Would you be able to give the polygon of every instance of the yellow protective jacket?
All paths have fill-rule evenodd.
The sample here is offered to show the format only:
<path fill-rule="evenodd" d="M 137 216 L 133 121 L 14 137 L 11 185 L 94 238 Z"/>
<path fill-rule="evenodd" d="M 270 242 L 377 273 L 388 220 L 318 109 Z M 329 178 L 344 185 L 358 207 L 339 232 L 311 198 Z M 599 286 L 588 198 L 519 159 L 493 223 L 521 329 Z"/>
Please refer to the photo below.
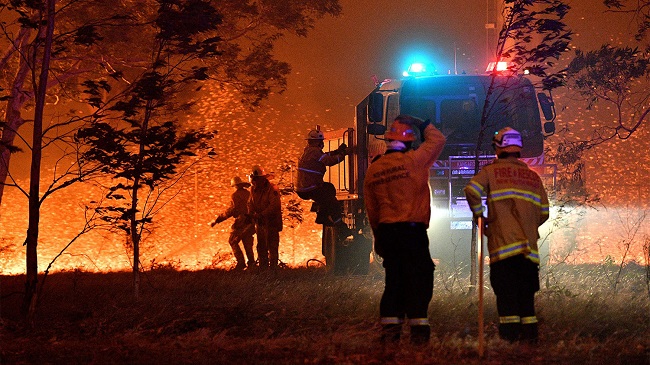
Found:
<path fill-rule="evenodd" d="M 282 216 L 282 210 L 281 199 L 279 189 L 268 181 L 262 181 L 260 184 L 251 188 L 251 195 L 248 204 L 248 211 L 256 220 L 256 224 L 265 226 L 278 231 L 282 231 L 283 227 Z"/>
<path fill-rule="evenodd" d="M 252 223 L 252 221 L 248 215 L 248 206 L 247 206 L 250 196 L 250 192 L 246 189 L 239 186 L 231 196 L 230 204 L 225 211 L 217 216 L 217 222 L 223 221 L 231 217 L 235 217 L 235 220 L 231 227 L 234 232 L 239 233 L 249 230 Z"/>
<path fill-rule="evenodd" d="M 517 255 L 522 254 L 534 263 L 540 262 L 537 240 L 539 239 L 538 227 L 549 218 L 549 201 L 540 177 L 525 164 L 514 157 L 509 157 L 504 159 L 498 159 L 482 168 L 480 172 L 472 178 L 464 190 L 466 197 L 474 216 L 484 215 L 484 207 L 481 200 L 481 195 L 486 195 L 488 212 L 486 233 L 491 263 Z"/>
<path fill-rule="evenodd" d="M 429 124 L 424 131 L 425 141 L 415 150 L 389 152 L 379 158 L 369 166 L 364 182 L 364 201 L 369 222 L 374 231 L 380 223 L 414 222 L 423 223 L 428 227 L 431 211 L 430 205 L 429 170 L 442 151 L 445 143 L 445 138 L 441 132 Z"/>

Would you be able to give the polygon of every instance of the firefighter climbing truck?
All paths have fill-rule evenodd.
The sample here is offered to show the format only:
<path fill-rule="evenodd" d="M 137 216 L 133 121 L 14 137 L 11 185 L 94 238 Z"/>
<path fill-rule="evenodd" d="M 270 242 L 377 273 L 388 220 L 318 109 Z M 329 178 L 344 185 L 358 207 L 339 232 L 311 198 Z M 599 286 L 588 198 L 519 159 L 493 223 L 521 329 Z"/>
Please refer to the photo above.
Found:
<path fill-rule="evenodd" d="M 362 274 L 368 270 L 372 249 L 372 235 L 365 214 L 363 199 L 363 182 L 367 168 L 373 157 L 385 152 L 384 132 L 398 114 L 409 114 L 430 122 L 445 134 L 447 141 L 442 153 L 430 171 L 430 185 L 432 216 L 428 230 L 432 257 L 439 263 L 455 266 L 469 264 L 472 230 L 472 216 L 464 196 L 463 188 L 474 174 L 476 162 L 481 167 L 494 159 L 491 136 L 502 127 L 509 126 L 519 131 L 523 138 L 522 159 L 544 179 L 555 181 L 555 166 L 544 164 L 544 138 L 554 132 L 552 100 L 543 92 L 537 93 L 531 81 L 523 75 L 498 75 L 493 72 L 479 75 L 413 75 L 397 80 L 385 80 L 357 105 L 354 127 L 326 133 L 326 149 L 336 149 L 343 141 L 355 151 L 341 164 L 330 167 L 325 178 L 337 187 L 337 197 L 344 207 L 344 220 L 355 233 L 342 242 L 336 242 L 337 235 L 328 228 L 323 231 L 323 250 L 328 266 L 333 266 L 335 271 Z M 542 126 L 540 106 L 546 121 Z M 479 142 L 479 133 L 482 129 L 484 138 Z"/>

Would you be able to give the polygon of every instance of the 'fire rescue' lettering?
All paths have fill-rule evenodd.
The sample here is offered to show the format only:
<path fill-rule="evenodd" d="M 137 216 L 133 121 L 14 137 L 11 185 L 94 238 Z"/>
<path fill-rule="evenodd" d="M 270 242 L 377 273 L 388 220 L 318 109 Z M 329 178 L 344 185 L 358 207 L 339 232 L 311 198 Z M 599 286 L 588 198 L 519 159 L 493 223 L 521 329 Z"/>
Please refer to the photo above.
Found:
<path fill-rule="evenodd" d="M 497 184 L 511 184 L 524 185 L 534 187 L 538 186 L 538 175 L 533 171 L 526 168 L 500 167 L 494 168 L 494 174 Z"/>

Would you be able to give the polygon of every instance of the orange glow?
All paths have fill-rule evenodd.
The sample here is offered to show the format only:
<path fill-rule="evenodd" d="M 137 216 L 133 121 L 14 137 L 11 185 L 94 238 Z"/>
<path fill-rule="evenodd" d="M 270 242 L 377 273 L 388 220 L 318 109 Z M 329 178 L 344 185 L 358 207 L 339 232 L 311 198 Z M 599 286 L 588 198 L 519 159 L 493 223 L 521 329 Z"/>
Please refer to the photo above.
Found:
<path fill-rule="evenodd" d="M 161 214 L 152 226 L 152 232 L 145 237 L 141 245 L 141 262 L 144 270 L 162 265 L 181 270 L 199 270 L 207 268 L 227 269 L 234 266 L 235 262 L 227 242 L 232 218 L 212 228 L 207 224 L 215 216 L 209 213 L 212 209 L 199 212 L 199 218 L 194 217 L 194 205 L 190 205 L 186 211 L 169 210 Z M 81 237 L 55 262 L 50 271 L 59 271 L 79 269 L 91 272 L 127 271 L 131 269 L 132 251 L 125 247 L 126 238 L 124 234 L 95 230 Z M 52 203 L 44 208 L 38 250 L 39 271 L 43 272 L 52 260 L 83 225 L 80 208 L 61 199 L 54 198 Z M 291 267 L 305 266 L 310 258 L 324 262 L 321 252 L 321 226 L 314 223 L 314 213 L 307 213 L 303 224 L 295 228 L 285 227 L 281 233 L 280 260 Z M 24 248 L 22 243 L 26 229 L 26 207 L 13 211 L 3 211 L 1 218 L 0 234 L 3 249 L 0 254 L 0 272 L 6 276 L 25 273 Z M 20 197 L 15 194 L 7 194 L 7 203 L 17 207 L 16 199 Z M 178 199 L 191 200 L 195 196 L 191 190 L 182 195 Z M 232 190 L 226 188 L 223 194 L 214 194 L 227 199 Z M 215 212 L 227 204 L 227 200 L 218 202 Z M 69 215 L 64 223 L 59 218 L 65 212 Z M 195 218 L 198 224 L 194 225 Z"/>
<path fill-rule="evenodd" d="M 278 116 L 278 111 L 270 107 L 262 108 L 253 114 L 238 102 L 239 98 L 232 93 L 214 86 L 204 88 L 205 95 L 196 104 L 196 113 L 185 122 L 192 128 L 205 127 L 219 131 L 213 142 L 217 156 L 203 159 L 188 171 L 183 179 L 168 195 L 176 194 L 155 217 L 141 244 L 141 264 L 144 269 L 161 264 L 184 270 L 199 270 L 205 268 L 230 268 L 235 262 L 227 242 L 232 218 L 211 228 L 207 223 L 226 208 L 232 191 L 230 180 L 235 176 L 245 178 L 253 165 L 259 164 L 275 175 L 273 183 L 290 184 L 290 176 L 281 176 L 280 167 L 299 157 L 303 147 L 303 129 L 295 123 L 283 124 Z M 39 231 L 38 268 L 42 272 L 80 230 L 84 224 L 84 207 L 91 201 L 99 201 L 103 194 L 92 185 L 76 184 L 48 197 L 42 206 Z M 130 270 L 132 263 L 131 250 L 126 247 L 126 235 L 122 232 L 109 232 L 105 230 L 94 230 L 75 241 L 56 261 L 50 271 L 79 269 L 92 272 L 101 272 Z M 28 216 L 26 199 L 16 188 L 6 187 L 0 211 L 0 273 L 9 275 L 25 273 L 25 252 L 24 243 Z M 321 226 L 314 223 L 315 215 L 309 212 L 309 203 L 303 203 L 304 222 L 295 228 L 290 228 L 288 221 L 281 233 L 280 260 L 290 266 L 305 266 L 310 258 L 325 262 L 321 252 Z M 53 171 L 47 171 L 43 176 L 49 178 Z M 284 196 L 282 200 L 286 202 L 291 196 Z M 21 181 L 21 186 L 26 186 L 26 181 Z M 41 186 L 48 185 L 45 179 Z"/>

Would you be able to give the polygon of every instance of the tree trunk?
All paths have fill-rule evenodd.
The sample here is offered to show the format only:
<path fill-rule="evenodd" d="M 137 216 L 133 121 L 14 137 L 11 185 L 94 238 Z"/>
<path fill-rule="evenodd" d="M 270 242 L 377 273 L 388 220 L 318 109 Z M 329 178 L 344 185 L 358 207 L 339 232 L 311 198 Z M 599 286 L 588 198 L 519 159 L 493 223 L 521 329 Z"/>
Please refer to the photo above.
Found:
<path fill-rule="evenodd" d="M 133 279 L 134 299 L 139 301 L 140 274 L 139 276 L 139 249 L 140 235 L 138 231 L 138 227 L 136 218 L 137 210 L 137 198 L 138 189 L 136 185 L 133 190 L 132 207 L 131 230 L 131 238 L 133 245 Z"/>
<path fill-rule="evenodd" d="M 130 227 L 133 244 L 133 252 L 134 258 L 133 262 L 134 294 L 135 301 L 139 299 L 140 276 L 139 273 L 139 245 L 141 238 L 141 224 L 138 224 L 137 218 L 138 196 L 140 179 L 145 152 L 146 135 L 148 130 L 148 123 L 151 117 L 151 110 L 153 110 L 152 101 L 148 101 L 146 106 L 144 118 L 141 129 L 141 136 L 138 155 L 138 159 L 135 166 L 135 177 L 132 191 Z"/>
<path fill-rule="evenodd" d="M 21 114 L 21 110 L 24 104 L 29 98 L 23 90 L 23 86 L 30 68 L 26 58 L 27 54 L 22 44 L 20 54 L 22 55 L 18 71 L 16 73 L 10 94 L 10 100 L 7 102 L 5 114 L 5 122 L 7 123 L 3 129 L 0 146 L 0 207 L 2 204 L 2 199 L 10 165 L 11 153 L 7 146 L 12 146 L 18 130 L 25 122 Z"/>
<path fill-rule="evenodd" d="M 32 153 L 30 176 L 29 205 L 29 218 L 27 238 L 25 242 L 26 248 L 26 284 L 23 308 L 26 312 L 28 322 L 32 325 L 37 301 L 37 284 L 38 278 L 37 247 L 39 231 L 40 209 L 40 174 L 42 150 L 42 131 L 45 100 L 54 27 L 55 4 L 56 0 L 47 0 L 46 6 L 47 23 L 41 68 L 38 83 L 35 108 Z"/>

